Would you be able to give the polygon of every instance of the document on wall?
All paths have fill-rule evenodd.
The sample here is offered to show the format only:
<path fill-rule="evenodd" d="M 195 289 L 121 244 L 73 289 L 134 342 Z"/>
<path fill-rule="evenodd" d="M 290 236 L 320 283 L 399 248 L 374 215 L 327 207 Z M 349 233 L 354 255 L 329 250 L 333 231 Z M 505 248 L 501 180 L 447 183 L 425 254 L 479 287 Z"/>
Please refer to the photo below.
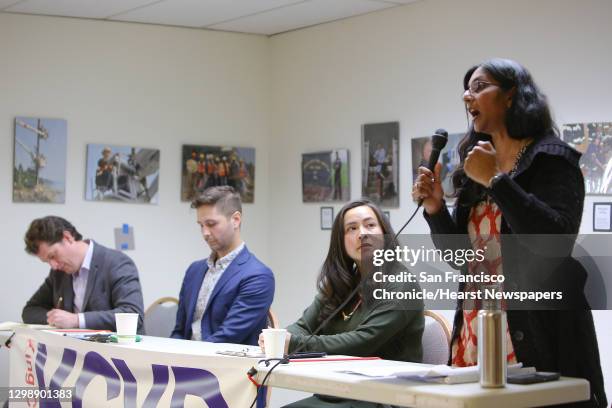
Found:
<path fill-rule="evenodd" d="M 593 229 L 596 231 L 609 231 L 611 227 L 611 217 L 612 205 L 606 204 L 594 203 Z"/>

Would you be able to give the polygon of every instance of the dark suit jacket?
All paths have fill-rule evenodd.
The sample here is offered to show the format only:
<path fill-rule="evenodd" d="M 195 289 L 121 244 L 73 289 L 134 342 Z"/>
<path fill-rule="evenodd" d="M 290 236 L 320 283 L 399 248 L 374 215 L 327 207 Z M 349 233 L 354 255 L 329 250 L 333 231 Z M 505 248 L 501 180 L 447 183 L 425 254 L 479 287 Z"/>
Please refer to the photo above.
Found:
<path fill-rule="evenodd" d="M 245 247 L 226 269 L 214 287 L 205 310 L 201 323 L 202 340 L 210 342 L 223 342 L 256 345 L 261 330 L 266 327 L 267 313 L 273 300 L 274 290 L 274 278 L 271 270 L 261 262 Z M 198 295 L 205 275 L 208 269 L 207 260 L 203 259 L 192 263 L 186 272 L 181 288 L 175 328 L 170 337 L 182 339 L 191 339 L 193 318 Z"/>
<path fill-rule="evenodd" d="M 122 252 L 107 248 L 95 242 L 94 249 L 87 281 L 83 304 L 81 311 L 84 315 L 87 329 L 103 329 L 115 331 L 115 318 L 114 313 L 139 313 L 138 329 L 139 333 L 144 333 L 143 320 L 144 312 L 142 292 L 137 269 L 132 260 Z M 46 313 L 57 306 L 59 298 L 63 298 L 61 308 L 72 313 L 74 294 L 72 284 L 72 276 L 58 270 L 51 270 L 48 276 L 40 287 L 28 301 L 23 309 L 22 318 L 25 323 L 42 324 L 47 324 Z"/>

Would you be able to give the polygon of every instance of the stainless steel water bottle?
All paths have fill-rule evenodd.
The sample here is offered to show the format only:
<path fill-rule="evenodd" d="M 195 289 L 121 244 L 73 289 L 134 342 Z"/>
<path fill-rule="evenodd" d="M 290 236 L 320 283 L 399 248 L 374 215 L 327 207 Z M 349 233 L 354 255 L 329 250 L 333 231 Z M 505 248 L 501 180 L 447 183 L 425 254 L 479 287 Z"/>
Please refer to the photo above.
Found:
<path fill-rule="evenodd" d="M 478 314 L 478 358 L 480 381 L 481 388 L 500 388 L 505 386 L 507 378 L 507 362 L 506 337 L 507 327 L 506 312 L 501 309 L 501 301 L 497 299 L 487 299 L 485 294 L 482 304 L 482 308 Z M 493 289 L 488 294 L 497 293 L 497 290 Z"/>

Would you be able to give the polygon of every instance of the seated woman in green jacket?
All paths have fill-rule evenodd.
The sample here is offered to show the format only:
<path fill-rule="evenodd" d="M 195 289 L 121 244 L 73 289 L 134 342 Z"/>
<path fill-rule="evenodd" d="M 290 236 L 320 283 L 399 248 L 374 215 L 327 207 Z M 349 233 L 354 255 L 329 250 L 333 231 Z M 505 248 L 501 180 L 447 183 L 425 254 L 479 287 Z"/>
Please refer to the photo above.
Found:
<path fill-rule="evenodd" d="M 371 270 L 371 257 L 374 249 L 382 247 L 383 233 L 387 244 L 397 245 L 392 228 L 378 207 L 369 200 L 363 199 L 353 201 L 345 205 L 334 220 L 329 250 L 317 281 L 318 294 L 299 320 L 288 327 L 287 347 L 289 354 L 298 348 L 302 351 L 323 351 L 327 353 L 357 356 L 373 356 L 392 360 L 420 362 L 422 357 L 421 342 L 424 324 L 423 307 L 420 302 L 414 307 L 401 306 L 374 300 L 365 280 L 368 274 L 361 272 Z M 332 397 L 317 395 L 291 404 L 285 408 L 320 407 L 378 407 L 378 404 L 344 400 Z M 346 306 L 315 335 L 311 335 L 351 294 L 357 286 L 361 286 Z M 259 344 L 264 347 L 262 335 Z"/>

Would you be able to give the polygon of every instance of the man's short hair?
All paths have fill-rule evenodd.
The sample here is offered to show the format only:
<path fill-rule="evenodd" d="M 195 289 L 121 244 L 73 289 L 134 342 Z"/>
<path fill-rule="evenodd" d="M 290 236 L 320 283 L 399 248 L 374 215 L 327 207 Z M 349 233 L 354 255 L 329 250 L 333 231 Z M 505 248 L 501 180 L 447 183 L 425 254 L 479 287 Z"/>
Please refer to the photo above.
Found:
<path fill-rule="evenodd" d="M 237 211 L 242 213 L 241 197 L 232 186 L 216 186 L 214 187 L 210 187 L 205 190 L 196 198 L 191 202 L 191 208 L 196 209 L 205 205 L 214 205 L 227 217 L 229 217 Z"/>
<path fill-rule="evenodd" d="M 25 249 L 27 253 L 34 255 L 38 253 L 40 243 L 44 242 L 50 245 L 60 242 L 63 238 L 64 231 L 68 231 L 76 241 L 82 240 L 82 236 L 70 222 L 63 218 L 55 216 L 47 216 L 45 217 L 36 219 L 32 221 L 25 235 L 24 240 L 26 245 Z"/>

